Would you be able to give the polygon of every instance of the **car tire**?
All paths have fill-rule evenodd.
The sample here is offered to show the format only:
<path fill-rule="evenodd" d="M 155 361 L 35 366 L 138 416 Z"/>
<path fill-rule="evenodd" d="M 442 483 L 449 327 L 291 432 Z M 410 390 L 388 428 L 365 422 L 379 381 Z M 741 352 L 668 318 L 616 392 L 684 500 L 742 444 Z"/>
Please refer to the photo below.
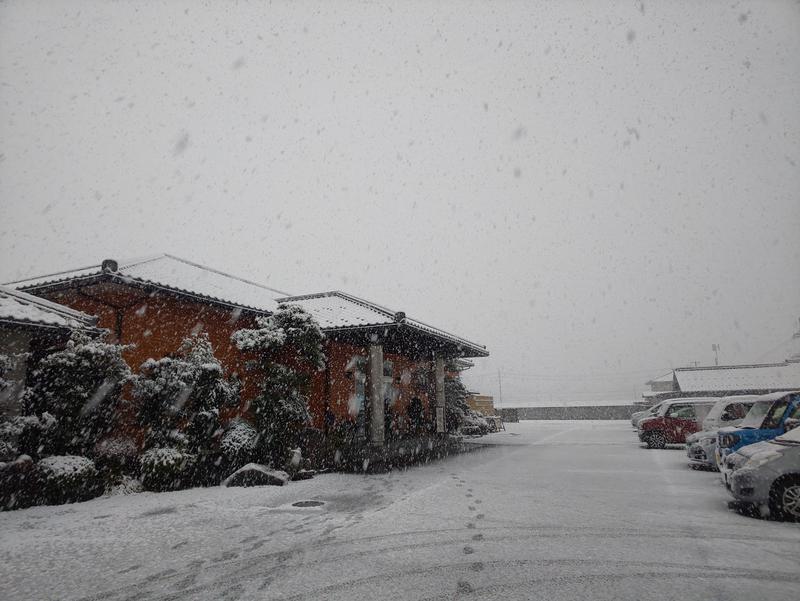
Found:
<path fill-rule="evenodd" d="M 662 432 L 658 431 L 653 431 L 648 435 L 646 440 L 647 448 L 652 449 L 661 449 L 665 448 L 666 444 L 666 437 Z"/>
<path fill-rule="evenodd" d="M 776 481 L 770 490 L 769 503 L 770 514 L 774 518 L 792 522 L 800 522 L 800 476 L 789 476 Z"/>

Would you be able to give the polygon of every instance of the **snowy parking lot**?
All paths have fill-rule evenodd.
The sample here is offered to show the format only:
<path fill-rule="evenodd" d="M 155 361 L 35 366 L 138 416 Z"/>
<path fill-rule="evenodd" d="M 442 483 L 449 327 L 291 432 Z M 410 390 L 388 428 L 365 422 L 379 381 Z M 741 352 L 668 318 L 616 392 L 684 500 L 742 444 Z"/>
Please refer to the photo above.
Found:
<path fill-rule="evenodd" d="M 716 474 L 689 470 L 682 448 L 648 450 L 641 448 L 628 422 L 525 422 L 507 425 L 507 431 L 475 440 L 480 450 L 416 468 L 379 475 L 328 474 L 282 487 L 239 489 L 214 488 L 110 497 L 73 505 L 33 508 L 0 514 L 0 587 L 4 599 L 188 600 L 193 599 L 450 599 L 454 598 L 545 599 L 791 599 L 800 591 L 800 526 L 745 517 L 727 509 L 728 496 Z M 295 507 L 299 501 L 321 501 L 323 505 Z"/>

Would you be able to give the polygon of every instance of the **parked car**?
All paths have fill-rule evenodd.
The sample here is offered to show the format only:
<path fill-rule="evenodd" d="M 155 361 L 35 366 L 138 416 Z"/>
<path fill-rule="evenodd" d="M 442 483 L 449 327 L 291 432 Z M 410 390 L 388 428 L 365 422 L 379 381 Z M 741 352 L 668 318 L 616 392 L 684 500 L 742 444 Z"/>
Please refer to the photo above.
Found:
<path fill-rule="evenodd" d="M 762 515 L 768 512 L 770 516 L 791 521 L 800 521 L 800 428 L 795 427 L 789 431 L 769 441 L 763 441 L 740 448 L 737 452 L 729 454 L 725 460 L 725 469 L 730 474 L 726 486 L 731 495 L 738 501 L 759 508 Z M 792 420 L 789 425 L 800 424 L 799 420 Z"/>
<path fill-rule="evenodd" d="M 638 422 L 645 417 L 655 415 L 660 407 L 665 401 L 662 401 L 654 405 L 643 410 L 635 412 L 631 416 L 631 423 L 634 428 L 638 428 Z"/>
<path fill-rule="evenodd" d="M 717 440 L 716 463 L 722 474 L 723 480 L 727 485 L 727 473 L 723 465 L 726 456 L 748 445 L 763 441 L 772 439 L 784 433 L 787 429 L 785 423 L 787 419 L 800 419 L 800 391 L 793 392 L 778 392 L 758 397 L 750 411 L 738 427 L 727 427 L 719 429 Z"/>
<path fill-rule="evenodd" d="M 740 424 L 752 406 L 758 395 L 739 395 L 720 398 L 712 407 L 702 424 L 703 430 L 686 437 L 686 449 L 689 465 L 693 468 L 717 469 L 716 458 L 717 430 L 723 426 L 735 426 Z"/>
<path fill-rule="evenodd" d="M 717 400 L 716 398 L 696 397 L 690 398 L 674 399 L 663 403 L 656 415 L 647 417 L 639 421 L 638 430 L 639 441 L 646 443 L 648 448 L 663 448 L 668 444 L 682 444 L 686 442 L 686 437 L 700 430 L 702 421 Z"/>
<path fill-rule="evenodd" d="M 642 411 L 636 412 L 632 415 L 631 424 L 637 429 L 641 420 L 650 417 L 656 416 L 663 407 L 667 404 L 682 400 L 681 398 L 668 398 L 670 399 L 665 399 Z"/>

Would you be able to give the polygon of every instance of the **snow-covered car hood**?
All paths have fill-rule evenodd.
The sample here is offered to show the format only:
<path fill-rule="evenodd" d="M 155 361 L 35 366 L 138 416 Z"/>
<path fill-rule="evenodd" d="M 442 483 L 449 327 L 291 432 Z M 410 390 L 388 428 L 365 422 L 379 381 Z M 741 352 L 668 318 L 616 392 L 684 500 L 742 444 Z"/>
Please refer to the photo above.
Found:
<path fill-rule="evenodd" d="M 775 444 L 772 440 L 768 440 L 751 444 L 743 447 L 736 452 L 749 460 L 760 459 L 772 455 L 779 454 L 788 447 L 779 444 Z"/>
<path fill-rule="evenodd" d="M 691 435 L 686 438 L 686 443 L 691 444 L 699 441 L 704 438 L 716 438 L 717 434 L 717 430 L 706 430 L 704 431 L 697 432 Z"/>

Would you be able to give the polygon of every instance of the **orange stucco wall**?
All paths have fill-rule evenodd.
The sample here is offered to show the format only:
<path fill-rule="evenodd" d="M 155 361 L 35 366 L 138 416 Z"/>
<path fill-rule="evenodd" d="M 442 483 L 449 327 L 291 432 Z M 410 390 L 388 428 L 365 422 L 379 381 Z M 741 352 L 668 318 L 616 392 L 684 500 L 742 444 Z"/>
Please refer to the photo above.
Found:
<path fill-rule="evenodd" d="M 242 382 L 243 409 L 259 391 L 260 371 L 256 354 L 240 352 L 229 339 L 236 329 L 255 327 L 255 319 L 253 315 L 165 292 L 147 293 L 137 288 L 118 284 L 99 284 L 77 289 L 72 288 L 45 294 L 45 298 L 99 317 L 99 327 L 107 328 L 111 333 L 110 340 L 135 346 L 123 353 L 133 372 L 138 372 L 142 363 L 149 358 L 160 358 L 175 352 L 184 338 L 195 332 L 206 332 L 216 355 L 229 376 L 236 374 Z M 366 357 L 366 347 L 329 340 L 325 342 L 326 364 L 324 369 L 304 368 L 310 377 L 309 406 L 315 428 L 324 428 L 326 400 L 336 421 L 355 419 L 350 410 L 356 387 L 353 357 Z M 426 416 L 430 419 L 432 399 L 414 377 L 414 370 L 433 370 L 429 361 L 416 361 L 397 353 L 386 353 L 384 359 L 393 363 L 393 386 L 398 392 L 391 411 L 402 422 L 412 398 L 417 397 L 422 401 Z M 291 353 L 287 353 L 280 361 L 294 367 Z M 119 324 L 122 332 L 118 340 L 116 335 Z M 109 304 L 124 308 L 113 309 Z M 118 324 L 118 313 L 122 318 Z"/>
<path fill-rule="evenodd" d="M 239 351 L 230 340 L 231 334 L 237 329 L 255 327 L 254 316 L 197 301 L 159 292 L 144 295 L 138 290 L 128 290 L 124 287 L 102 285 L 85 288 L 81 292 L 71 289 L 49 294 L 48 299 L 99 317 L 99 326 L 110 331 L 109 339 L 124 344 L 135 345 L 123 354 L 133 372 L 138 372 L 142 363 L 149 358 L 158 359 L 176 352 L 183 340 L 192 333 L 205 332 L 208 336 L 215 353 L 229 376 L 235 374 L 241 379 L 243 386 L 242 395 L 246 400 L 258 393 L 258 375 L 245 364 L 254 358 Z M 122 315 L 121 336 L 117 337 L 117 311 Z M 110 303 L 124 308 L 116 310 L 103 303 Z"/>

